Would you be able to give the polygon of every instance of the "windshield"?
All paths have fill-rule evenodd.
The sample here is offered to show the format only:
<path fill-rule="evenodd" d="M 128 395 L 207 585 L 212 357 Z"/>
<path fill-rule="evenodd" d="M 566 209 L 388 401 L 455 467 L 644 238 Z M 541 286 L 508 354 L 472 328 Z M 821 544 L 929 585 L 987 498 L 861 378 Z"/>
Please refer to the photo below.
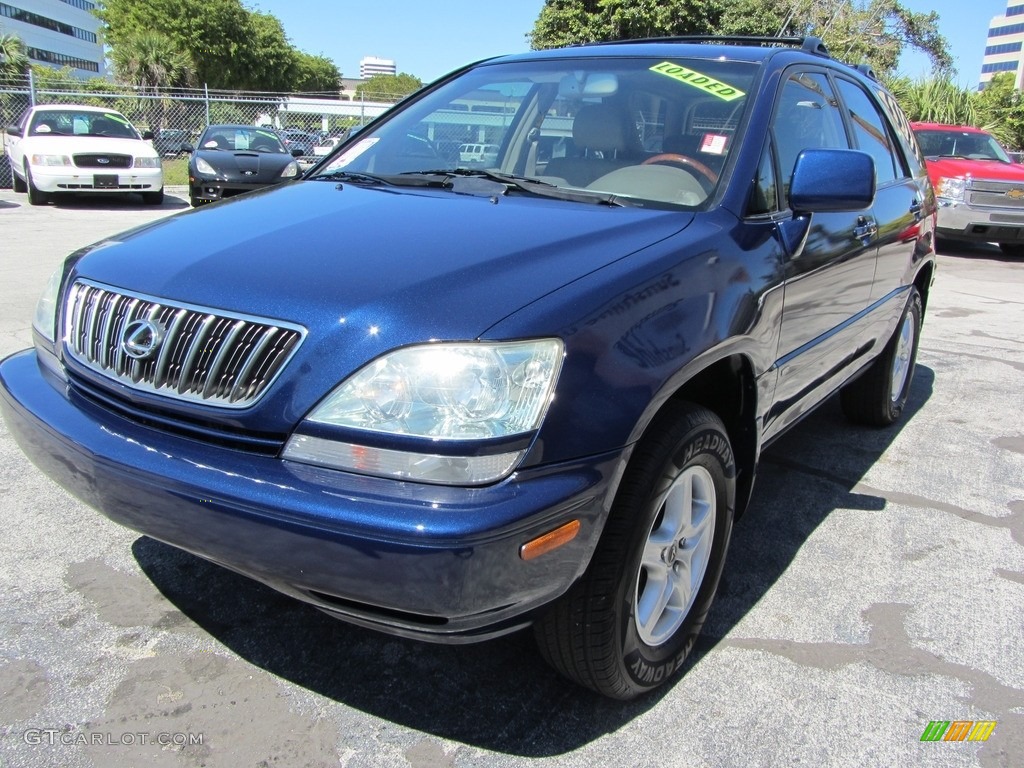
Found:
<path fill-rule="evenodd" d="M 1010 158 L 994 138 L 987 133 L 971 131 L 931 130 L 917 130 L 915 133 L 924 155 L 928 157 L 961 157 L 970 159 L 993 160 L 1010 163 Z"/>
<path fill-rule="evenodd" d="M 70 109 L 39 110 L 33 116 L 28 134 L 37 136 L 50 135 L 100 136 L 112 138 L 141 139 L 140 135 L 127 119 L 118 112 L 110 111 L 99 112 Z"/>
<path fill-rule="evenodd" d="M 199 148 L 204 150 L 213 149 L 236 151 L 276 153 L 289 153 L 278 135 L 271 130 L 245 126 L 225 125 L 211 125 L 206 128 L 199 141 Z"/>
<path fill-rule="evenodd" d="M 629 59 L 605 57 L 599 58 L 480 65 L 416 100 L 379 125 L 366 130 L 311 173 L 310 178 L 373 176 L 394 183 L 396 176 L 454 173 L 542 182 L 547 196 L 558 190 L 573 190 L 572 199 L 585 199 L 580 191 L 633 206 L 700 208 L 714 194 L 734 142 L 757 65 L 741 62 L 705 59 Z M 539 193 L 541 185 L 517 184 L 515 192 Z"/>

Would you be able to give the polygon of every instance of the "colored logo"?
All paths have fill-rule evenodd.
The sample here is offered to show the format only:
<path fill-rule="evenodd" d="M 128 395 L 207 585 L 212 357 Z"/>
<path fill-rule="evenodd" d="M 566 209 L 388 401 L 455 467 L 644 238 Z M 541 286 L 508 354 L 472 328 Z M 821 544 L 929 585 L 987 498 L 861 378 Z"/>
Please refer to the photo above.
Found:
<path fill-rule="evenodd" d="M 157 349 L 162 339 L 161 329 L 150 320 L 136 320 L 127 324 L 122 334 L 121 347 L 125 354 L 132 358 L 141 360 L 151 356 Z"/>
<path fill-rule="evenodd" d="M 1018 200 L 1024 197 L 1024 189 L 1018 188 L 1013 188 L 1005 193 L 1007 197 L 1009 197 L 1014 200 Z"/>
<path fill-rule="evenodd" d="M 991 735 L 997 723 L 996 721 L 930 721 L 921 736 L 920 740 L 933 742 L 938 741 L 987 741 Z"/>

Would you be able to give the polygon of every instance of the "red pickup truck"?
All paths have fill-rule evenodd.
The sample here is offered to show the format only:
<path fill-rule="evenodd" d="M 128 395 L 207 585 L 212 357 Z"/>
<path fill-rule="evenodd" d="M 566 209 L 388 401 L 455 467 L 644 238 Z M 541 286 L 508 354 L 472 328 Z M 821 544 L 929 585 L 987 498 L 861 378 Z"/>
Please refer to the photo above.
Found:
<path fill-rule="evenodd" d="M 1015 256 L 1024 256 L 1024 165 L 1012 162 L 1004 149 L 991 134 L 973 127 L 928 123 L 911 123 L 926 160 L 928 173 L 936 193 L 938 206 L 936 235 L 941 238 L 998 243 L 1003 252 Z"/>

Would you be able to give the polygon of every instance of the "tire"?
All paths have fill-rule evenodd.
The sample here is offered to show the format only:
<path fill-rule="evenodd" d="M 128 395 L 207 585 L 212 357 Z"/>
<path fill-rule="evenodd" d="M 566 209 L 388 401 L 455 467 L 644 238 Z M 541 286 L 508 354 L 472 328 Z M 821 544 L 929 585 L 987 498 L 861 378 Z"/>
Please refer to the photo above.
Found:
<path fill-rule="evenodd" d="M 25 181 L 19 177 L 14 173 L 12 168 L 13 188 L 14 193 L 23 193 L 27 192 L 27 185 Z"/>
<path fill-rule="evenodd" d="M 1024 256 L 1024 244 L 1018 243 L 999 243 L 999 248 L 1001 249 L 1002 253 L 1008 256 L 1018 258 Z"/>
<path fill-rule="evenodd" d="M 143 204 L 152 205 L 154 206 L 162 204 L 164 199 L 164 191 L 162 187 L 158 192 L 146 192 L 142 193 Z"/>
<path fill-rule="evenodd" d="M 859 377 L 842 388 L 840 397 L 843 410 L 848 419 L 856 423 L 882 427 L 890 425 L 899 420 L 907 401 L 915 369 L 922 318 L 922 299 L 916 287 L 912 287 L 907 303 L 896 329 L 882 353 Z"/>
<path fill-rule="evenodd" d="M 49 200 L 49 195 L 36 188 L 32 180 L 31 173 L 29 166 L 26 163 L 25 168 L 26 183 L 29 203 L 34 206 L 40 206 L 48 204 Z"/>
<path fill-rule="evenodd" d="M 682 403 L 669 406 L 654 422 L 632 458 L 592 560 L 584 576 L 534 624 L 535 635 L 542 655 L 561 674 L 604 695 L 626 701 L 663 685 L 681 667 L 700 632 L 717 589 L 732 528 L 735 506 L 735 463 L 728 435 L 719 417 L 702 407 Z"/>

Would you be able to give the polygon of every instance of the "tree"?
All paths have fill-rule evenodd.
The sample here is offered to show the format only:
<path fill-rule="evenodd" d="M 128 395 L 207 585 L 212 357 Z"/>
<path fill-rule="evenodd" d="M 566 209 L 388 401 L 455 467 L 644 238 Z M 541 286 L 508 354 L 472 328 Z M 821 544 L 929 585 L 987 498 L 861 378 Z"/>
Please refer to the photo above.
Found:
<path fill-rule="evenodd" d="M 912 13 L 897 0 L 873 0 L 856 4 L 848 0 L 546 0 L 531 33 L 531 45 L 536 49 L 595 41 L 671 35 L 714 35 L 799 36 L 812 35 L 821 37 L 838 58 L 858 62 L 866 60 L 881 74 L 894 72 L 904 47 L 918 48 L 928 54 L 936 71 L 948 71 L 952 65 L 947 43 L 938 32 L 938 14 Z"/>
<path fill-rule="evenodd" d="M 1005 72 L 994 75 L 984 90 L 974 94 L 982 122 L 1004 145 L 1012 149 L 1024 148 L 1024 99 L 1020 90 L 1015 87 L 1015 73 Z"/>
<path fill-rule="evenodd" d="M 982 119 L 978 106 L 976 93 L 960 87 L 948 78 L 942 77 L 933 77 L 912 82 L 906 78 L 895 78 L 887 81 L 887 85 L 910 121 L 918 121 L 980 126 Z"/>
<path fill-rule="evenodd" d="M 140 97 L 136 110 L 146 115 L 146 121 L 152 130 L 157 131 L 163 125 L 165 112 L 169 105 L 161 96 L 161 91 L 170 88 L 191 85 L 192 63 L 187 53 L 180 51 L 168 36 L 152 31 L 144 31 L 123 39 L 121 44 L 112 50 L 112 60 L 115 75 L 118 81 L 136 87 Z"/>
<path fill-rule="evenodd" d="M 27 74 L 30 67 L 30 61 L 27 55 L 24 43 L 19 36 L 8 33 L 0 33 L 0 76 L 14 76 Z"/>
<path fill-rule="evenodd" d="M 107 0 L 95 11 L 104 24 L 104 38 L 114 51 L 127 44 L 140 33 L 158 31 L 170 38 L 179 49 L 188 55 L 193 62 L 197 81 L 218 88 L 237 88 L 246 80 L 246 63 L 240 53 L 246 42 L 244 36 L 249 33 L 248 14 L 238 0 Z"/>
<path fill-rule="evenodd" d="M 250 90 L 287 91 L 292 89 L 297 60 L 297 51 L 289 44 L 280 21 L 272 15 L 263 13 L 251 13 L 247 20 L 247 33 L 239 40 L 237 57 L 243 66 L 235 68 L 239 78 L 236 87 Z"/>
<path fill-rule="evenodd" d="M 196 82 L 215 88 L 266 91 L 294 91 L 297 83 L 302 83 L 305 91 L 310 81 L 330 89 L 329 83 L 340 83 L 340 75 L 335 67 L 323 57 L 310 57 L 290 45 L 279 19 L 270 14 L 246 10 L 239 0 L 106 0 L 96 12 L 104 25 L 105 39 L 114 52 L 127 45 L 141 32 L 159 32 L 172 40 L 173 44 L 191 60 Z"/>
<path fill-rule="evenodd" d="M 420 79 L 405 73 L 395 75 L 377 75 L 369 79 L 357 88 L 356 94 L 357 98 L 370 101 L 396 101 L 401 99 L 421 88 L 423 84 Z"/>
<path fill-rule="evenodd" d="M 291 89 L 292 91 L 304 93 L 313 93 L 330 98 L 337 98 L 341 88 L 341 74 L 334 63 L 325 56 L 316 56 L 301 52 L 296 53 L 295 73 Z"/>

